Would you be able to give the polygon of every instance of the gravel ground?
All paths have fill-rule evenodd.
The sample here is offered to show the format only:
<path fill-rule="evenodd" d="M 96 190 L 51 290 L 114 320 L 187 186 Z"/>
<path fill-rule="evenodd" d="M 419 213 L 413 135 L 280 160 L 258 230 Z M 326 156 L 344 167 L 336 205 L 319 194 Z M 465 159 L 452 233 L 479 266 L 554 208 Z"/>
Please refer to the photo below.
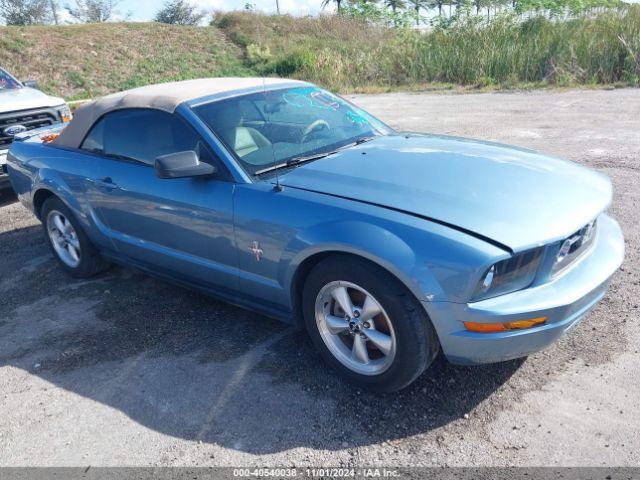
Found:
<path fill-rule="evenodd" d="M 352 96 L 353 100 L 397 128 L 468 136 L 511 143 L 559 155 L 595 168 L 613 178 L 615 197 L 611 211 L 624 228 L 628 255 L 607 296 L 577 329 L 545 351 L 523 360 L 474 368 L 451 366 L 441 358 L 413 386 L 395 395 L 376 395 L 354 389 L 338 380 L 323 365 L 304 335 L 273 321 L 119 267 L 91 281 L 76 281 L 61 272 L 48 252 L 36 220 L 21 206 L 5 196 L 0 212 L 0 465 L 164 465 L 207 466 L 230 465 L 433 465 L 640 466 L 640 419 L 636 413 L 640 392 L 638 376 L 640 273 L 639 265 L 640 217 L 640 90 L 619 90 L 451 95 L 399 94 Z"/>

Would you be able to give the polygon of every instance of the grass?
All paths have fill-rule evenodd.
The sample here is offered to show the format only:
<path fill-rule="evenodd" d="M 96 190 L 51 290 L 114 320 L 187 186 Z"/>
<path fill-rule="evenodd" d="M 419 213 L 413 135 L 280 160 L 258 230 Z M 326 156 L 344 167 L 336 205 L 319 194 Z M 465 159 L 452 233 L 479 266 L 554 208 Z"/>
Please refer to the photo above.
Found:
<path fill-rule="evenodd" d="M 36 79 L 43 90 L 61 95 L 70 100 L 88 98 L 142 85 L 166 81 L 188 79 L 210 76 L 247 75 L 252 74 L 243 63 L 241 50 L 216 28 L 178 27 L 155 24 L 116 23 L 92 25 L 17 27 L 0 27 L 0 64 L 21 79 Z"/>
<path fill-rule="evenodd" d="M 285 16 L 277 17 L 246 13 L 231 13 L 220 18 L 216 23 L 245 53 L 245 62 L 254 69 L 269 74 L 284 75 L 309 80 L 340 91 L 405 88 L 432 83 L 468 86 L 511 88 L 520 86 L 634 84 L 640 84 L 640 5 L 632 5 L 621 9 L 566 21 L 554 21 L 539 17 L 524 21 L 507 17 L 496 19 L 488 25 L 475 19 L 463 21 L 448 29 L 434 29 L 426 33 L 410 30 L 387 29 L 369 25 L 352 18 L 328 17 L 317 19 L 295 19 Z"/>
<path fill-rule="evenodd" d="M 228 13 L 217 17 L 215 25 L 210 27 L 186 27 L 151 24 L 122 23 L 52 27 L 0 27 L 0 64 L 24 79 L 37 79 L 44 90 L 64 96 L 70 100 L 90 97 L 156 82 L 211 76 L 277 75 L 308 80 L 340 92 L 378 92 L 402 89 L 410 90 L 465 91 L 472 89 L 537 88 L 549 86 L 627 86 L 640 84 L 640 4 L 567 21 L 553 21 L 537 17 L 523 22 L 508 18 L 498 19 L 487 25 L 476 20 L 463 21 L 448 29 L 433 29 L 426 33 L 369 25 L 357 19 L 338 16 L 296 18 L 289 16 L 271 16 L 247 12 Z"/>

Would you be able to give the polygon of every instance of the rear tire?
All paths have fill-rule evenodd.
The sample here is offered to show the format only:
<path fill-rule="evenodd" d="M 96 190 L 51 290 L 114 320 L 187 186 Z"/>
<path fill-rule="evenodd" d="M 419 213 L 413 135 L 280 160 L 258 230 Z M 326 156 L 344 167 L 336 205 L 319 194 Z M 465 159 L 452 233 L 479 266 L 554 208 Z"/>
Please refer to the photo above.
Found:
<path fill-rule="evenodd" d="M 305 324 L 313 342 L 325 361 L 342 376 L 354 384 L 371 390 L 388 392 L 400 390 L 414 381 L 432 362 L 439 350 L 437 335 L 425 311 L 409 290 L 385 270 L 367 261 L 344 255 L 324 259 L 308 274 L 303 291 L 303 311 Z"/>
<path fill-rule="evenodd" d="M 44 202 L 41 212 L 44 233 L 48 244 L 54 256 L 62 268 L 73 277 L 80 278 L 89 278 L 109 268 L 110 264 L 103 259 L 98 251 L 85 234 L 80 224 L 71 211 L 58 197 L 52 196 Z"/>

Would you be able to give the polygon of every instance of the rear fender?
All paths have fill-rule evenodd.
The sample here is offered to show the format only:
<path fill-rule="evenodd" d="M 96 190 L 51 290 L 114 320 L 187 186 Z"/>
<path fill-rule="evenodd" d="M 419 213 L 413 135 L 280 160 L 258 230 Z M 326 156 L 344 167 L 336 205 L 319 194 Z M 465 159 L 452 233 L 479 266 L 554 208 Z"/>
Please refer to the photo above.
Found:
<path fill-rule="evenodd" d="M 92 222 L 89 215 L 87 215 L 81 205 L 61 177 L 55 170 L 44 168 L 38 170 L 33 177 L 31 193 L 31 206 L 35 213 L 40 219 L 40 212 L 35 211 L 33 200 L 38 192 L 45 190 L 60 198 L 63 203 L 72 211 L 76 218 L 82 225 L 86 231 L 90 231 L 92 226 Z"/>

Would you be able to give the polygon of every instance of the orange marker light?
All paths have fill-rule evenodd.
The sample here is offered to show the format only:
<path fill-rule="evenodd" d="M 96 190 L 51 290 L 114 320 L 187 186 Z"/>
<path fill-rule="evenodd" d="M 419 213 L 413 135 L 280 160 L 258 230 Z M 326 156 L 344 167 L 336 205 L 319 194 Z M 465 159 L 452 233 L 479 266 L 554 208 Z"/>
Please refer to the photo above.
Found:
<path fill-rule="evenodd" d="M 547 317 L 538 317 L 536 318 L 503 323 L 489 323 L 467 322 L 463 322 L 466 329 L 473 332 L 486 333 L 493 333 L 514 330 L 531 328 L 535 326 L 543 324 L 547 321 Z"/>
<path fill-rule="evenodd" d="M 505 325 L 501 323 L 489 324 L 473 322 L 464 322 L 465 328 L 470 331 L 484 333 L 490 333 L 506 331 Z"/>
<path fill-rule="evenodd" d="M 47 134 L 42 136 L 41 139 L 43 143 L 50 143 L 59 137 L 59 134 L 55 133 L 51 134 Z"/>

